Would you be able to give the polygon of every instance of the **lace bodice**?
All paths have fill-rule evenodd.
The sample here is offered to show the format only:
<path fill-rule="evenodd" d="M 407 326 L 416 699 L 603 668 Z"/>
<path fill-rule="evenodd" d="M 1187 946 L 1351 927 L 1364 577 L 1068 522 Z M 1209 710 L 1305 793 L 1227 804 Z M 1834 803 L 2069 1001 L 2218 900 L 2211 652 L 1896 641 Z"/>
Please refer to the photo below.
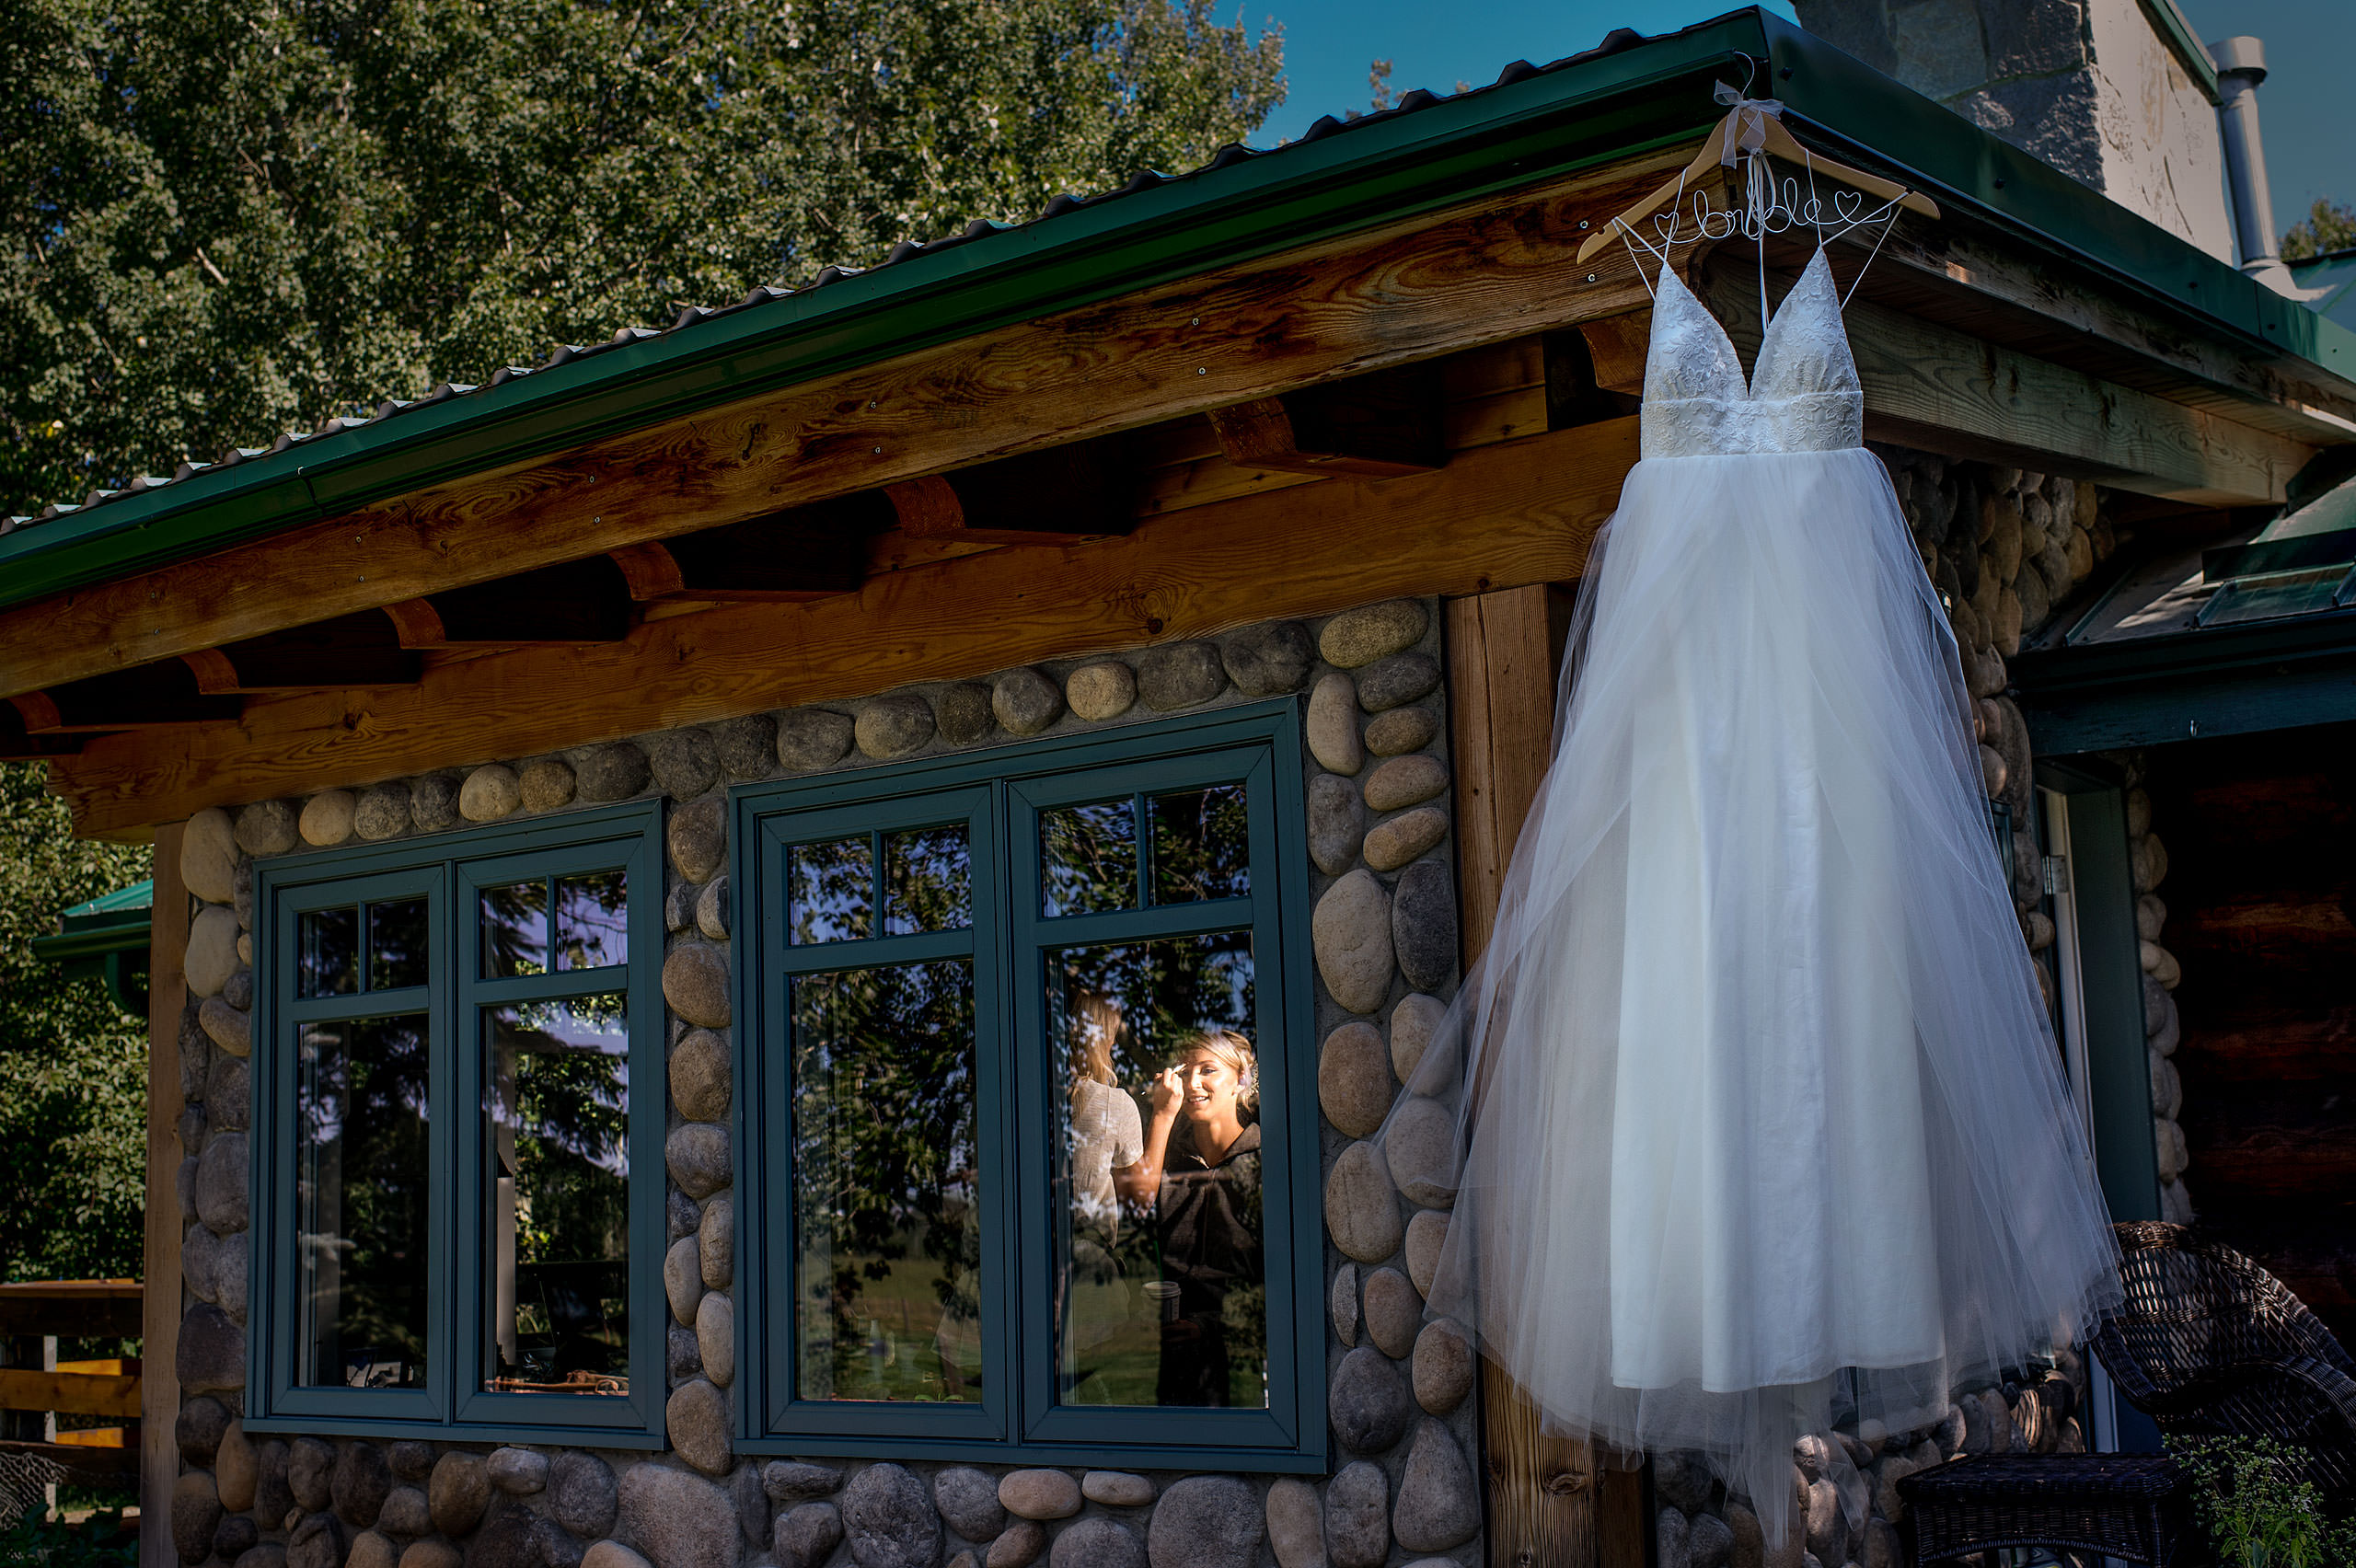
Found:
<path fill-rule="evenodd" d="M 1819 249 L 1766 329 L 1752 379 L 1749 386 L 1724 329 L 1669 269 L 1663 268 L 1657 287 L 1640 419 L 1641 452 L 1644 458 L 1836 450 L 1862 445 L 1862 394 L 1829 264 Z"/>

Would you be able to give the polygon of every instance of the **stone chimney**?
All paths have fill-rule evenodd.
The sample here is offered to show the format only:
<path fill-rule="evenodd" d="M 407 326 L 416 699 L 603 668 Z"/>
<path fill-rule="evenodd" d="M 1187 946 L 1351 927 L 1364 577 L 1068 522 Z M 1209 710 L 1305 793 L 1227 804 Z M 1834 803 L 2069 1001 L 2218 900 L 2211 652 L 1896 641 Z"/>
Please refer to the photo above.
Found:
<path fill-rule="evenodd" d="M 2235 259 L 2213 91 L 2216 69 L 2171 0 L 1794 0 L 1798 18 L 1807 29 L 2228 263 Z"/>

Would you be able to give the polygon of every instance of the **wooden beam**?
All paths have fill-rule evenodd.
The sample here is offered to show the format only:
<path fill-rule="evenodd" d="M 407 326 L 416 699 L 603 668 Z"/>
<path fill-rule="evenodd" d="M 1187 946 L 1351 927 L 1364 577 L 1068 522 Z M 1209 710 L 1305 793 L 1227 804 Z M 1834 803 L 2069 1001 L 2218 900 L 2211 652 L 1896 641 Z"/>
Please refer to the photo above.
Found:
<path fill-rule="evenodd" d="M 1447 461 L 1439 366 L 1426 363 L 1264 398 L 1210 411 L 1208 417 L 1228 459 L 1238 466 L 1297 473 L 1391 478 L 1438 468 Z"/>
<path fill-rule="evenodd" d="M 1588 352 L 1595 385 L 1605 390 L 1633 396 L 1642 395 L 1650 337 L 1651 313 L 1650 309 L 1581 323 L 1576 329 Z"/>
<path fill-rule="evenodd" d="M 2300 442 L 1972 339 L 1944 327 L 1858 301 L 1846 309 L 1849 337 L 1865 396 L 1867 437 L 1949 455 L 2017 465 L 2209 507 L 2281 502 L 2288 481 L 2316 450 Z M 1730 264 L 1704 268 L 1706 298 L 1749 362 L 1761 338 L 1756 272 Z"/>
<path fill-rule="evenodd" d="M 1657 152 L 1501 202 L 1490 201 L 918 352 L 590 444 L 563 455 L 442 484 L 350 514 L 54 597 L 0 615 L 0 644 L 11 651 L 0 695 L 42 688 L 91 672 L 187 652 L 639 543 L 744 521 L 795 506 L 1483 345 L 1640 306 L 1648 296 L 1624 253 L 1577 265 L 1578 219 L 1609 215 L 1670 162 Z"/>
<path fill-rule="evenodd" d="M 618 642 L 628 635 L 631 617 L 629 584 L 621 568 L 608 558 L 593 556 L 384 606 L 403 649 L 444 649 L 475 647 L 560 646 Z"/>
<path fill-rule="evenodd" d="M 368 686 L 414 684 L 423 662 L 399 645 L 392 621 L 381 611 L 368 610 L 181 656 L 195 675 L 198 691 L 209 695 L 233 695 L 327 686 Z"/>
<path fill-rule="evenodd" d="M 1103 443 L 1081 443 L 1022 455 L 997 462 L 895 484 L 885 490 L 900 527 L 911 536 L 930 539 L 954 538 L 997 545 L 1070 545 L 1091 538 L 1128 533 L 1135 525 L 1135 513 L 1121 455 Z"/>
<path fill-rule="evenodd" d="M 135 1418 L 140 1414 L 140 1378 L 138 1374 L 105 1376 L 31 1369 L 0 1368 L 0 1409 Z"/>
<path fill-rule="evenodd" d="M 25 730 L 32 735 L 98 732 L 135 726 L 175 726 L 236 720 L 241 709 L 240 698 L 233 696 L 207 696 L 199 690 L 194 671 L 176 659 L 119 670 L 11 698 Z"/>
<path fill-rule="evenodd" d="M 81 735 L 49 732 L 34 735 L 28 728 L 22 707 L 15 700 L 0 703 L 0 762 L 37 760 L 76 754 L 86 743 Z"/>
<path fill-rule="evenodd" d="M 149 1043 L 145 1139 L 142 1375 L 138 1470 L 141 1503 L 140 1568 L 179 1568 L 169 1526 L 173 1489 L 180 1461 L 174 1430 L 181 1401 L 175 1359 L 182 1306 L 179 1207 L 176 1182 L 180 1157 L 177 1127 L 182 1109 L 178 1039 L 187 992 L 184 962 L 190 925 L 190 894 L 179 870 L 185 824 L 173 821 L 155 833 L 149 971 Z"/>
<path fill-rule="evenodd" d="M 801 605 L 729 605 L 640 625 L 624 643 L 572 650 L 525 649 L 430 667 L 419 687 L 250 699 L 244 722 L 179 736 L 94 738 L 80 757 L 52 762 L 52 788 L 72 801 L 85 835 L 124 836 L 209 805 L 376 781 L 427 768 L 521 755 L 785 706 L 862 696 L 907 682 L 967 676 L 1037 661 L 1198 636 L 1270 617 L 1317 615 L 1392 594 L 1468 592 L 1575 578 L 1635 455 L 1635 421 L 1623 419 L 1466 451 L 1442 471 L 1375 484 L 1336 479 L 1202 507 L 1144 524 L 1131 536 L 1053 551 L 994 549 L 872 576 L 860 592 Z"/>

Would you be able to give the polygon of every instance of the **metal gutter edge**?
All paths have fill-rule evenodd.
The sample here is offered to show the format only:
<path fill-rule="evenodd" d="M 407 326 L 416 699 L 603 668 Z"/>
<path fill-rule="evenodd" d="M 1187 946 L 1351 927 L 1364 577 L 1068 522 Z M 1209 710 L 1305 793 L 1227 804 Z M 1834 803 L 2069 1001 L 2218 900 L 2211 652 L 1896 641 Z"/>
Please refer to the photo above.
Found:
<path fill-rule="evenodd" d="M 356 428 L 311 438 L 292 448 L 0 536 L 0 606 L 12 605 L 214 549 L 445 480 L 552 455 L 609 434 L 1398 219 L 1537 182 L 1689 137 L 1721 112 L 1699 85 L 1738 52 L 1765 53 L 1760 12 L 1749 9 L 1634 47 L 1249 159 L 889 266 Z M 1690 96 L 1650 90 L 1686 77 L 1697 82 Z"/>
<path fill-rule="evenodd" d="M 63 963 L 134 948 L 144 949 L 148 944 L 152 925 L 152 912 L 144 908 L 128 911 L 116 917 L 33 938 L 29 944 L 35 957 L 48 963 Z"/>
<path fill-rule="evenodd" d="M 2222 95 L 2216 63 L 2175 0 L 2139 0 L 2139 5 L 2165 45 L 2172 52 L 2213 107 L 2221 102 Z"/>

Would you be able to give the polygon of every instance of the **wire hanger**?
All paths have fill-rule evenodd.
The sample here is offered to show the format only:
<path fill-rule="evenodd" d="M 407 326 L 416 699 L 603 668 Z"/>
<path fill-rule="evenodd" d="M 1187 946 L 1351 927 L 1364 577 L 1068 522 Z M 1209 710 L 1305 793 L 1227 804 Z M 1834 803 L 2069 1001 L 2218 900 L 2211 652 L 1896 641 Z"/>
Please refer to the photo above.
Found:
<path fill-rule="evenodd" d="M 1667 206 L 1680 203 L 1688 189 L 1701 185 L 1715 168 L 1735 167 L 1738 159 L 1757 165 L 1744 155 L 1772 155 L 1826 176 L 1891 204 L 1935 220 L 1941 216 L 1938 205 L 1923 194 L 1858 168 L 1812 154 L 1781 123 L 1782 103 L 1772 99 L 1752 99 L 1745 96 L 1759 62 L 1745 54 L 1752 73 L 1741 91 L 1721 83 L 1714 96 L 1730 108 L 1726 117 L 1714 128 L 1692 162 L 1653 191 L 1608 222 L 1580 245 L 1578 261 L 1587 261 L 1616 235 L 1634 233 L 1636 225 Z"/>

